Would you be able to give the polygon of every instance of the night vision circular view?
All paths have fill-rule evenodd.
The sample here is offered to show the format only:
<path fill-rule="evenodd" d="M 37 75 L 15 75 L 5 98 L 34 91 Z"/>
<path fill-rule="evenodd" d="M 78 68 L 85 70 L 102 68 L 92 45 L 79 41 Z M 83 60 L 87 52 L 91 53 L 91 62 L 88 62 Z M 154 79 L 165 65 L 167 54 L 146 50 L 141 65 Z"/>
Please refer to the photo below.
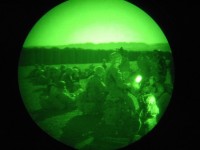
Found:
<path fill-rule="evenodd" d="M 33 121 L 51 137 L 67 146 L 77 149 L 111 150 L 123 148 L 139 140 L 154 128 L 162 117 L 166 110 L 170 101 L 173 89 L 173 64 L 172 53 L 166 37 L 156 22 L 145 12 L 133 4 L 123 0 L 108 0 L 104 1 L 90 0 L 83 1 L 79 0 L 69 0 L 58 5 L 45 14 L 33 27 L 29 33 L 22 47 L 19 63 L 18 72 L 19 88 L 25 106 Z"/>

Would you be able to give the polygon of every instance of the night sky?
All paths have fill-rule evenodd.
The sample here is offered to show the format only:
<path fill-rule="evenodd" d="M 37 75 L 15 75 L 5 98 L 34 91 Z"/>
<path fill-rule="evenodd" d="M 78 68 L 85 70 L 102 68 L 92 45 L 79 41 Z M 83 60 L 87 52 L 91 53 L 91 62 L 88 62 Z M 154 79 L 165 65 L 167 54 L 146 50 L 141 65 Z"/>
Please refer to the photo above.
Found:
<path fill-rule="evenodd" d="M 96 0 L 69 0 L 71 1 L 64 2 L 57 6 L 52 9 L 43 16 L 34 26 L 28 35 L 24 43 L 23 47 L 40 46 L 55 46 L 72 44 L 81 43 L 98 43 L 121 42 L 140 42 L 149 44 L 158 43 L 168 43 L 168 42 L 164 34 L 158 25 L 149 15 L 139 8 L 130 3 L 123 0 L 106 0 L 102 1 Z"/>

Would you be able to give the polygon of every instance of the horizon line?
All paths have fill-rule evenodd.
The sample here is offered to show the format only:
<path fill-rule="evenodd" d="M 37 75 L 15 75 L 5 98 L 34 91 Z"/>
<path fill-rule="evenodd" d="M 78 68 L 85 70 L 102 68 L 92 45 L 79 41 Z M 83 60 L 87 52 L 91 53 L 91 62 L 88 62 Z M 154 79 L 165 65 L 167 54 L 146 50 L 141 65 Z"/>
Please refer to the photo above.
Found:
<path fill-rule="evenodd" d="M 86 42 L 84 43 L 73 43 L 69 44 L 57 45 L 36 45 L 32 46 L 34 45 L 30 46 L 24 46 L 24 45 L 21 47 L 25 48 L 40 47 L 58 47 L 65 46 L 65 47 L 73 45 L 89 44 L 97 45 L 104 44 L 112 44 L 123 43 L 132 44 L 130 43 L 134 44 L 132 43 L 144 44 L 148 45 L 163 44 L 168 44 L 169 46 L 169 43 L 167 42 L 161 42 L 153 43 L 139 42 L 112 42 L 100 43 Z"/>

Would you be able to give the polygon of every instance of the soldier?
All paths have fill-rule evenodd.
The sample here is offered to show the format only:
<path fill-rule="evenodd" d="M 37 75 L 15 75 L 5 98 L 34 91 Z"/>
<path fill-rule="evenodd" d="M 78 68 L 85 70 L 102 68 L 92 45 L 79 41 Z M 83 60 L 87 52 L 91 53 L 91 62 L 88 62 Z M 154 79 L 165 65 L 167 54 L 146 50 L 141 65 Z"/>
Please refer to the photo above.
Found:
<path fill-rule="evenodd" d="M 43 98 L 40 103 L 41 103 L 42 108 L 34 113 L 34 118 L 35 116 L 36 121 L 40 121 L 49 117 L 50 117 L 64 113 L 71 111 L 75 109 L 76 109 L 75 97 L 74 97 L 68 92 L 66 88 L 65 83 L 64 81 L 60 81 L 55 84 L 52 85 L 49 92 L 49 95 Z"/>
<path fill-rule="evenodd" d="M 64 142 L 64 143 L 68 143 L 69 141 L 69 145 L 75 146 L 77 149 L 81 149 L 79 147 L 89 139 L 93 141 L 89 142 L 93 142 L 94 138 L 96 142 L 97 138 L 98 139 L 100 132 L 99 128 L 101 127 L 100 124 L 103 112 L 103 110 L 102 109 L 106 94 L 106 88 L 103 79 L 105 72 L 104 68 L 100 66 L 96 66 L 94 70 L 94 75 L 90 76 L 84 92 L 76 99 L 78 104 L 79 109 L 83 112 L 82 115 L 73 118 L 67 123 L 63 129 L 63 132 L 60 138 L 60 140 Z M 78 125 L 76 124 L 80 125 L 82 126 L 76 126 Z"/>
<path fill-rule="evenodd" d="M 130 75 L 130 73 L 133 73 L 130 67 L 130 64 L 128 56 L 128 52 L 121 47 L 122 48 L 118 49 L 118 51 L 122 57 L 121 64 L 120 62 L 119 68 L 122 73 L 124 79 L 128 81 L 129 81 Z"/>
<path fill-rule="evenodd" d="M 157 123 L 157 116 L 159 113 L 159 109 L 156 103 L 156 100 L 154 96 L 155 95 L 149 94 L 145 101 L 146 103 L 146 115 L 147 117 L 145 121 L 144 122 L 144 126 L 146 127 L 145 129 L 145 133 L 146 133 L 153 129 L 153 128 Z"/>
<path fill-rule="evenodd" d="M 134 134 L 136 134 L 139 128 L 139 121 L 136 115 L 136 112 L 135 107 L 133 101 L 137 100 L 138 99 L 133 99 L 130 93 L 129 94 L 129 89 L 131 89 L 131 85 L 130 83 L 126 83 L 122 76 L 122 74 L 119 68 L 120 65 L 122 60 L 122 56 L 117 52 L 115 52 L 111 54 L 110 58 L 111 64 L 109 68 L 107 70 L 105 79 L 108 90 L 108 95 L 106 99 L 105 105 L 104 118 L 106 124 L 109 125 L 113 126 L 113 129 L 116 128 L 115 133 L 121 136 L 125 136 L 129 138 L 133 138 Z"/>
<path fill-rule="evenodd" d="M 106 87 L 104 81 L 105 71 L 103 67 L 99 66 L 98 65 L 95 69 L 95 74 L 90 77 L 86 86 L 85 97 L 82 101 L 83 101 L 83 104 L 81 105 L 88 106 L 88 107 L 84 108 L 84 111 L 92 114 L 101 115 L 103 111 L 102 110 L 103 104 L 105 100 L 106 94 Z M 89 106 L 90 106 L 91 106 L 90 109 Z"/>

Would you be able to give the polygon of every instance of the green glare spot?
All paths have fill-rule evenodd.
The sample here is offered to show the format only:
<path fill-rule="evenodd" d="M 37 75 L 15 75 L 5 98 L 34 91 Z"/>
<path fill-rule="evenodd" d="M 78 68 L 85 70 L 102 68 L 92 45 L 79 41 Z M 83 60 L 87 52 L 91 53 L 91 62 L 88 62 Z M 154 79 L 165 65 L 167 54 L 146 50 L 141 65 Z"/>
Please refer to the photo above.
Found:
<path fill-rule="evenodd" d="M 138 75 L 135 80 L 137 83 L 141 82 L 142 78 L 142 76 L 140 75 Z"/>
<path fill-rule="evenodd" d="M 19 89 L 25 106 L 34 122 L 51 137 L 62 143 L 75 149 L 108 150 L 113 150 L 122 148 L 134 143 L 150 132 L 157 124 L 167 108 L 170 100 L 173 88 L 173 64 L 170 46 L 164 34 L 156 22 L 146 13 L 135 5 L 123 0 L 69 0 L 53 8 L 38 20 L 29 33 L 22 47 L 18 70 Z"/>

